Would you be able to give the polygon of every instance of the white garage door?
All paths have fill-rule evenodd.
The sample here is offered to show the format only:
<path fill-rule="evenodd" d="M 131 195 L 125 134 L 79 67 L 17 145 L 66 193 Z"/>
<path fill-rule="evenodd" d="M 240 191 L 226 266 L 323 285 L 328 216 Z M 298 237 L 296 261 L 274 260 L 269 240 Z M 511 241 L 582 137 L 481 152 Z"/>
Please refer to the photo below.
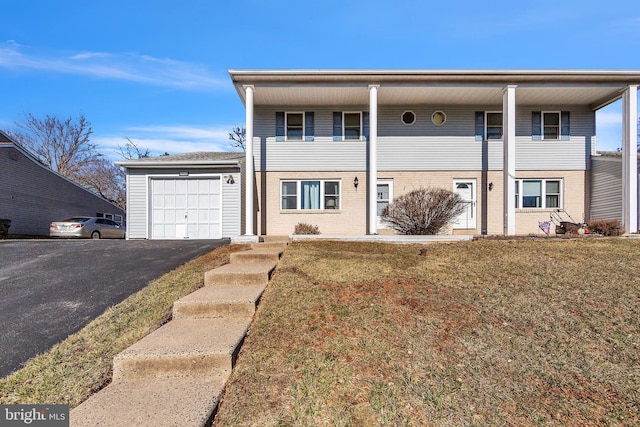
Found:
<path fill-rule="evenodd" d="M 216 239 L 221 237 L 221 182 L 219 177 L 211 177 L 213 178 L 157 179 L 151 179 L 151 239 Z"/>

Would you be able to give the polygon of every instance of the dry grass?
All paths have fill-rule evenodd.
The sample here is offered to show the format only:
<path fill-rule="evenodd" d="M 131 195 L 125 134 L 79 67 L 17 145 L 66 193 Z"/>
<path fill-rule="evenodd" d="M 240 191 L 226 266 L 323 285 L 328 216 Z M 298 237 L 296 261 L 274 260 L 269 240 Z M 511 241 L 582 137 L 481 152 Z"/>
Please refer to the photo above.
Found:
<path fill-rule="evenodd" d="M 330 426 L 417 425 L 640 425 L 640 240 L 593 239 L 562 241 L 480 241 L 446 245 L 414 246 L 335 242 L 295 243 L 288 248 L 264 296 L 216 419 L 216 426 L 257 425 L 325 425 Z"/>
<path fill-rule="evenodd" d="M 112 361 L 114 356 L 163 324 L 170 318 L 172 305 L 174 301 L 194 291 L 203 285 L 204 272 L 228 263 L 230 253 L 245 250 L 246 246 L 232 245 L 219 248 L 188 263 L 152 282 L 143 289 L 111 308 L 80 331 L 55 346 L 48 352 L 37 356 L 28 362 L 24 368 L 0 380 L 0 404 L 68 404 L 74 408 L 91 394 L 105 386 L 111 378 Z"/>

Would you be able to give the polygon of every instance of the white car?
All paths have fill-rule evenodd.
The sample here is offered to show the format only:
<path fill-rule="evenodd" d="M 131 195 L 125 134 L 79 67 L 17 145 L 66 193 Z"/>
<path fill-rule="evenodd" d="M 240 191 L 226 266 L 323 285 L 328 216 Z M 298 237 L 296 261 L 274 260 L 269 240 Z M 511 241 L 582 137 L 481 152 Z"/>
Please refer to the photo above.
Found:
<path fill-rule="evenodd" d="M 109 219 L 96 217 L 83 217 L 80 216 L 67 219 L 63 221 L 57 221 L 50 224 L 50 237 L 77 238 L 90 238 L 95 239 L 108 238 L 125 239 L 125 227 Z"/>

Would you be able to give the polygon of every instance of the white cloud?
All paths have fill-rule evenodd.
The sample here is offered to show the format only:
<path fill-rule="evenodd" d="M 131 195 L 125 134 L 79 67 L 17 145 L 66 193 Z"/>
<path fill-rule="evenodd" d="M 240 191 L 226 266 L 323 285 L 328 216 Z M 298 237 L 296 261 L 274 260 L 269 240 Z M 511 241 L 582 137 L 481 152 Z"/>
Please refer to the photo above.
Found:
<path fill-rule="evenodd" d="M 70 55 L 65 55 L 58 52 L 48 53 L 33 52 L 18 44 L 14 41 L 8 41 L 0 44 L 0 68 L 19 70 L 27 70 L 53 72 L 65 74 L 83 75 L 88 77 L 127 81 L 194 91 L 209 91 L 229 87 L 229 82 L 224 78 L 218 77 L 201 65 L 176 60 L 168 58 L 157 58 L 147 55 L 98 52 L 81 52 Z"/>
<path fill-rule="evenodd" d="M 123 136 L 94 136 L 91 141 L 98 145 L 103 153 L 114 160 L 121 160 L 118 147 L 123 146 L 127 143 L 127 138 L 131 139 L 140 149 L 148 149 L 152 152 L 152 156 L 160 155 L 166 152 L 173 154 L 207 151 L 232 151 L 229 143 L 228 134 L 232 126 L 223 126 L 212 128 L 178 125 L 174 126 L 142 126 L 130 127 L 123 130 Z"/>
<path fill-rule="evenodd" d="M 611 127 L 618 126 L 622 126 L 622 117 L 621 112 L 597 112 L 596 117 L 597 125 L 598 127 L 602 126 Z"/>

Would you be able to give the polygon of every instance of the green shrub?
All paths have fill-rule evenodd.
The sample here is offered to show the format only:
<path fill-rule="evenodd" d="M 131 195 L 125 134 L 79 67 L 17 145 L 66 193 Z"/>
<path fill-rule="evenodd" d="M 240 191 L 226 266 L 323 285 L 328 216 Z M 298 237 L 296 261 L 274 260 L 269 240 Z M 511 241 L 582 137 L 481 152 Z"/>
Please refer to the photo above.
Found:
<path fill-rule="evenodd" d="M 591 232 L 601 234 L 605 236 L 620 236 L 622 228 L 620 221 L 616 220 L 595 220 L 587 223 L 587 225 Z"/>
<path fill-rule="evenodd" d="M 321 234 L 317 225 L 313 225 L 305 223 L 299 223 L 295 225 L 294 234 L 299 235 L 316 235 Z"/>

